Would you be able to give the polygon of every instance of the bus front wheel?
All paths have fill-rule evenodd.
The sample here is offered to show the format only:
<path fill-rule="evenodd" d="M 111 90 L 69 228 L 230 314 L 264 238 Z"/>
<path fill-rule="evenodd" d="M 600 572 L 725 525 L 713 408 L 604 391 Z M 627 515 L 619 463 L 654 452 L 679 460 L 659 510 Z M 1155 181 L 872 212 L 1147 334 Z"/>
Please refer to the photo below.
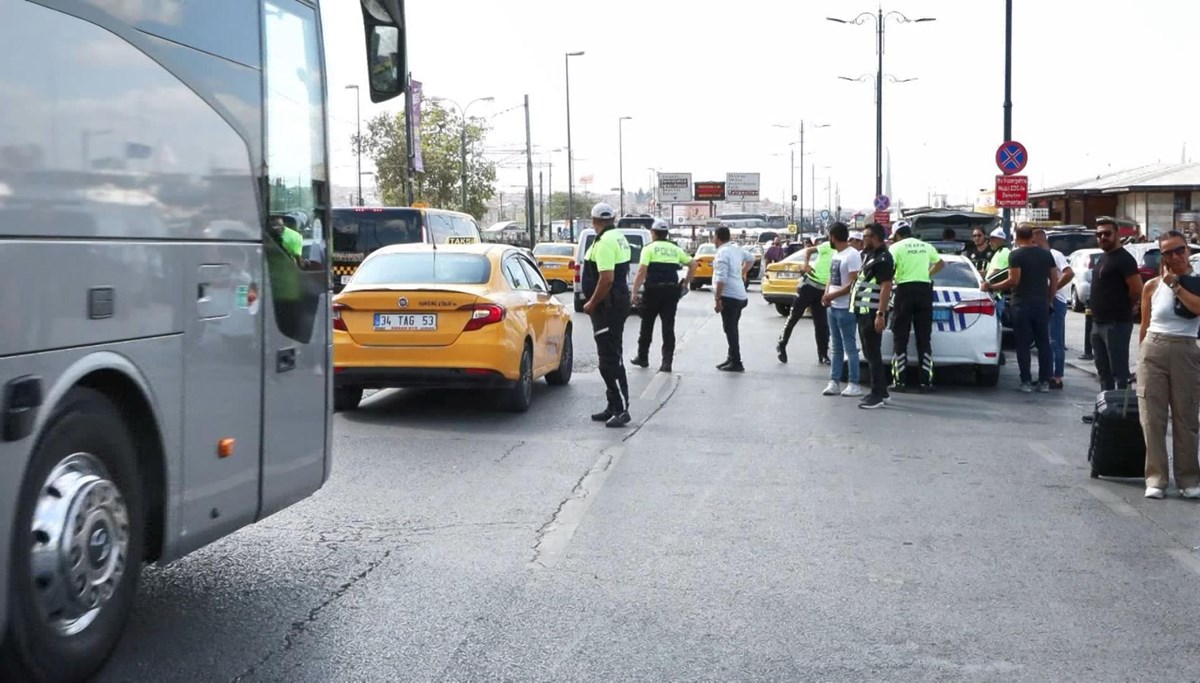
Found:
<path fill-rule="evenodd" d="M 78 681 L 91 677 L 104 665 L 118 642 L 133 605 L 144 554 L 144 520 L 136 451 L 120 410 L 104 393 L 81 387 L 68 392 L 52 416 L 33 453 L 19 495 L 10 559 L 7 631 L 0 646 L 0 680 Z"/>

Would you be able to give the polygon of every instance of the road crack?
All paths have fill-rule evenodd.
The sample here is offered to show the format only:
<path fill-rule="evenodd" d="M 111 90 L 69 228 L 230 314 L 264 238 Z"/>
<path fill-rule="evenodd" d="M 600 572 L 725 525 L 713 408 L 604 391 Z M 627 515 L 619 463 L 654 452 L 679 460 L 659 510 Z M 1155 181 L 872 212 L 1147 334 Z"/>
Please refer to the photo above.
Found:
<path fill-rule="evenodd" d="M 548 521 L 536 531 L 531 564 L 547 569 L 553 563 L 551 555 L 557 556 L 570 540 L 582 517 L 590 505 L 591 499 L 599 490 L 623 449 L 619 449 L 613 452 L 602 451 L 596 462 L 579 478 L 569 494 L 558 505 Z"/>
<path fill-rule="evenodd" d="M 524 446 L 526 442 L 522 440 L 505 450 L 494 462 L 497 464 L 501 463 L 505 459 L 514 452 Z"/>
<path fill-rule="evenodd" d="M 257 662 L 232 679 L 232 683 L 239 683 L 255 674 L 257 670 L 279 655 L 288 653 L 295 648 L 300 639 L 319 618 L 323 610 L 341 598 L 358 583 L 366 578 L 387 560 L 391 554 L 391 550 L 386 550 L 379 558 L 367 564 L 365 568 L 340 585 L 323 600 L 309 611 L 305 618 L 292 623 L 285 635 L 283 647 L 269 652 Z"/>

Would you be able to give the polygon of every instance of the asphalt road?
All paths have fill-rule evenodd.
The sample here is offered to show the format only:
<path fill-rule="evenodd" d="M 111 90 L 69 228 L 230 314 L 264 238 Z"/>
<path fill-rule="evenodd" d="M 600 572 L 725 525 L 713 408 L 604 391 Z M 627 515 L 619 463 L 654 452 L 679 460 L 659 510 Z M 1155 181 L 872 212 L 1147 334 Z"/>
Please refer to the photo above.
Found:
<path fill-rule="evenodd" d="M 945 384 L 933 395 L 901 396 L 885 411 L 857 411 L 852 400 L 819 396 L 829 369 L 817 365 L 808 321 L 796 331 L 789 366 L 776 362 L 772 346 L 782 319 L 755 294 L 743 321 L 746 374 L 730 375 L 712 369 L 725 353 L 707 290 L 684 299 L 674 376 L 632 368 L 634 425 L 607 431 L 587 419 L 602 403 L 602 385 L 594 372 L 578 373 L 567 388 L 537 387 L 534 409 L 520 416 L 495 411 L 478 397 L 385 391 L 335 419 L 335 472 L 326 487 L 310 499 L 168 567 L 146 569 L 133 624 L 101 681 L 687 680 L 1195 680 L 1200 669 L 1194 622 L 1200 602 L 1200 531 L 1195 504 L 1181 500 L 1145 501 L 1140 482 L 1090 480 L 1085 460 L 1087 429 L 1079 420 L 1094 398 L 1091 377 L 1069 368 L 1065 392 L 1019 395 L 1012 361 L 995 390 Z M 587 323 L 580 320 L 576 338 L 582 367 L 589 367 Z M 626 332 L 631 353 L 636 320 Z"/>

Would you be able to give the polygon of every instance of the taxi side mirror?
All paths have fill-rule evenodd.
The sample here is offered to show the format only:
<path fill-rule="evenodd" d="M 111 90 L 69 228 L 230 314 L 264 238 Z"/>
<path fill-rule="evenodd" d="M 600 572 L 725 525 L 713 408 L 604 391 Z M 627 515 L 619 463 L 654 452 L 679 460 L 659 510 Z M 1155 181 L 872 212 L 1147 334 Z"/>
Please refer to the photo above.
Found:
<path fill-rule="evenodd" d="M 551 294 L 556 295 L 568 292 L 568 284 L 561 280 L 552 280 L 550 283 L 550 290 Z"/>

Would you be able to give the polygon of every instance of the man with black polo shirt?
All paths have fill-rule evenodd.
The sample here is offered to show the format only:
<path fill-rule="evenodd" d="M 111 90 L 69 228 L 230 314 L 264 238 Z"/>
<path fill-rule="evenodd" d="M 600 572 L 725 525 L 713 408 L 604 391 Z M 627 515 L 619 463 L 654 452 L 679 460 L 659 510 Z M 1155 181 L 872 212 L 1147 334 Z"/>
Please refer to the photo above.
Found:
<path fill-rule="evenodd" d="M 1053 352 L 1050 346 L 1050 318 L 1059 279 L 1059 272 L 1053 254 L 1035 245 L 1033 228 L 1020 226 L 1015 232 L 1017 248 L 1008 257 L 1007 278 L 996 284 L 986 280 L 980 287 L 984 292 L 1011 291 L 1011 315 L 1020 379 L 1019 390 L 1025 393 L 1035 391 L 1048 392 L 1053 374 Z M 1037 384 L 1032 381 L 1030 344 L 1036 344 L 1038 351 L 1039 373 Z"/>
<path fill-rule="evenodd" d="M 675 319 L 679 300 L 688 291 L 697 262 L 682 249 L 669 239 L 669 225 L 664 219 L 656 219 L 652 227 L 653 241 L 641 251 L 640 266 L 633 285 L 633 292 L 645 291 L 643 295 L 635 295 L 635 304 L 640 297 L 641 303 L 641 323 L 637 354 L 630 362 L 637 367 L 649 367 L 649 351 L 656 319 L 661 318 L 663 335 L 661 372 L 671 372 L 675 343 Z M 679 278 L 679 268 L 687 266 L 687 275 L 682 285 Z"/>
<path fill-rule="evenodd" d="M 894 273 L 894 262 L 886 244 L 886 234 L 882 226 L 876 223 L 866 225 L 862 233 L 863 249 L 861 270 L 855 284 L 851 302 L 851 309 L 856 315 L 863 354 L 868 363 L 871 386 L 870 394 L 860 401 L 859 407 L 865 409 L 881 408 L 889 398 L 887 387 L 889 366 L 884 364 L 882 356 L 882 335 L 886 322 L 886 312 L 890 302 Z"/>
<path fill-rule="evenodd" d="M 1092 268 L 1092 282 L 1089 300 L 1092 313 L 1093 327 L 1091 338 L 1095 362 L 1102 390 L 1125 389 L 1130 384 L 1129 348 L 1134 320 L 1140 316 L 1140 298 L 1143 284 L 1134 257 L 1122 247 L 1118 234 L 1118 227 L 1112 218 L 1102 217 L 1097 220 L 1096 235 L 1103 253 Z"/>

